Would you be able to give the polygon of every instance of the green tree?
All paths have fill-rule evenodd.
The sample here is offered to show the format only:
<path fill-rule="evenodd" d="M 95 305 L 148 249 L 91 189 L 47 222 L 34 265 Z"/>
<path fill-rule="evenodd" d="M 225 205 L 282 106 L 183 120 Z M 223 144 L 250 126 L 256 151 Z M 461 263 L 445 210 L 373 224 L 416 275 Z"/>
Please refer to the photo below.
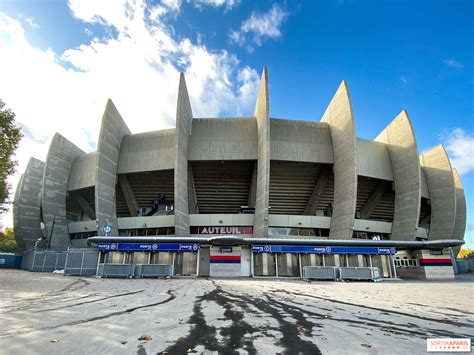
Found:
<path fill-rule="evenodd" d="M 11 187 L 7 181 L 8 176 L 14 173 L 17 162 L 11 159 L 16 149 L 22 136 L 20 129 L 14 125 L 15 114 L 9 109 L 5 109 L 5 104 L 0 98 L 0 214 L 8 210 L 7 204 L 10 204 L 9 197 Z"/>
<path fill-rule="evenodd" d="M 0 252 L 16 253 L 18 250 L 14 235 L 14 231 L 13 228 L 6 228 L 4 232 L 0 232 Z"/>

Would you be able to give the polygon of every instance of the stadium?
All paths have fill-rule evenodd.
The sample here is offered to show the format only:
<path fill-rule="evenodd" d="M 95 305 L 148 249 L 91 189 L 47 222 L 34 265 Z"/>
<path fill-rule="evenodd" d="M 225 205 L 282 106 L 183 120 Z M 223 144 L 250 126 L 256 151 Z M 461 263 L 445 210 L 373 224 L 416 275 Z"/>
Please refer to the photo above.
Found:
<path fill-rule="evenodd" d="M 453 259 L 463 242 L 466 220 L 466 203 L 461 180 L 456 170 L 452 168 L 444 147 L 440 145 L 420 154 L 408 112 L 402 111 L 373 141 L 357 138 L 349 90 L 343 80 L 319 122 L 271 118 L 267 70 L 264 68 L 253 117 L 193 118 L 184 76 L 180 77 L 177 102 L 176 128 L 137 134 L 132 134 L 112 102 L 108 100 L 103 116 L 96 152 L 86 153 L 58 133 L 53 137 L 45 163 L 32 157 L 16 190 L 13 208 L 16 243 L 24 250 L 23 268 L 34 271 L 47 271 L 64 268 L 66 274 L 90 274 L 119 276 L 150 275 L 229 277 L 285 277 L 342 278 L 342 273 L 355 279 L 374 278 L 375 269 L 379 278 L 414 278 L 429 279 L 454 278 Z"/>

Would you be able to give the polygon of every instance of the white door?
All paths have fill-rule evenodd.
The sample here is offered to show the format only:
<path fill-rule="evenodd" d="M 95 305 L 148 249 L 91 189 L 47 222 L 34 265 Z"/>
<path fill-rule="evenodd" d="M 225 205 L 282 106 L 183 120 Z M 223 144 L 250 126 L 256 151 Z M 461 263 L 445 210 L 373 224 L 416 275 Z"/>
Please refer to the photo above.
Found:
<path fill-rule="evenodd" d="M 251 252 L 249 247 L 242 247 L 241 252 L 241 276 L 243 277 L 247 277 L 251 276 Z"/>

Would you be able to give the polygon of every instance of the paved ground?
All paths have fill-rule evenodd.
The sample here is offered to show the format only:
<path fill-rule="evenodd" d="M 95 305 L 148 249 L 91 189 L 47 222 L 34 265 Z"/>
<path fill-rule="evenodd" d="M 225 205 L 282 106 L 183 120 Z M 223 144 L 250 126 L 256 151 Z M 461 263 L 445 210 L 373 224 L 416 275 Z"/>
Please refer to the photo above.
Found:
<path fill-rule="evenodd" d="M 255 354 L 295 353 L 314 354 L 425 354 L 427 337 L 474 337 L 473 312 L 474 277 L 466 275 L 454 282 L 391 282 L 369 283 L 315 282 L 263 280 L 208 280 L 204 279 L 142 280 L 122 280 L 70 277 L 52 274 L 0 270 L 0 354 L 54 353 L 73 354 L 93 353 L 136 354 L 161 354 L 211 353 L 230 354 L 246 353 Z"/>

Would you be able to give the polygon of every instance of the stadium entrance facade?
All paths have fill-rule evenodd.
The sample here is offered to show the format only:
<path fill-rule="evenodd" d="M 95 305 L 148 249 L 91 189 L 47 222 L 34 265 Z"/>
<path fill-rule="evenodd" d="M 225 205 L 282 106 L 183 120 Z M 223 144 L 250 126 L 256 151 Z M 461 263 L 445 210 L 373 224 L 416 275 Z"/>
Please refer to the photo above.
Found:
<path fill-rule="evenodd" d="M 138 265 L 154 265 L 168 273 L 158 276 L 236 277 L 281 277 L 286 278 L 373 280 L 399 277 L 432 279 L 453 277 L 451 248 L 446 248 L 446 242 L 389 242 L 359 241 L 303 240 L 242 238 L 233 236 L 219 236 L 208 238 L 181 238 L 177 240 L 154 238 L 96 237 L 89 239 L 99 250 L 98 267 L 130 271 Z M 117 276 L 116 271 L 112 271 L 112 276 Z"/>
<path fill-rule="evenodd" d="M 411 121 L 406 111 L 399 113 L 374 140 L 358 138 L 347 84 L 342 81 L 319 122 L 270 117 L 268 70 L 264 69 L 253 115 L 246 117 L 194 118 L 184 76 L 180 77 L 177 97 L 176 128 L 133 134 L 111 100 L 106 103 L 96 152 L 86 153 L 58 133 L 53 137 L 45 163 L 32 157 L 17 187 L 13 206 L 15 237 L 19 247 L 33 257 L 26 259 L 33 270 L 45 270 L 77 260 L 81 262 L 78 269 L 83 271 L 82 259 L 87 260 L 87 273 L 91 269 L 89 261 L 98 251 L 97 274 L 138 276 L 169 275 L 192 275 L 216 277 L 292 277 L 333 278 L 392 277 L 452 278 L 451 249 L 455 256 L 463 242 L 466 223 L 466 203 L 461 180 L 441 145 L 419 154 Z M 53 253 L 68 253 L 75 248 L 93 249 L 93 253 L 75 251 L 73 258 Z"/>

